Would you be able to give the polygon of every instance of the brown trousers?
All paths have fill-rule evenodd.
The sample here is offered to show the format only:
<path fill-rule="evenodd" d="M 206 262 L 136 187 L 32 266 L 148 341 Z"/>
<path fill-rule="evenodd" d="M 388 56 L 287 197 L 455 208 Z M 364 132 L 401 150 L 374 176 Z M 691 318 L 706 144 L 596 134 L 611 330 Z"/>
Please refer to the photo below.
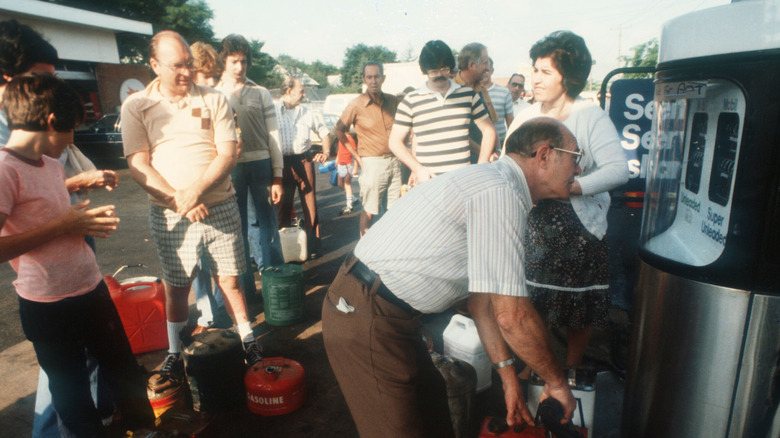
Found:
<path fill-rule="evenodd" d="M 379 278 L 370 289 L 348 273 L 357 259 L 350 253 L 334 280 L 323 303 L 322 320 L 323 339 L 331 366 L 346 400 L 360 435 L 364 437 L 411 438 L 454 437 L 448 406 L 445 381 L 434 365 L 421 335 L 421 322 L 377 295 L 376 291 L 380 283 Z M 355 310 L 347 314 L 336 308 L 341 297 Z"/>
<path fill-rule="evenodd" d="M 316 180 L 310 153 L 307 153 L 285 156 L 282 181 L 283 193 L 281 202 L 278 211 L 278 223 L 280 228 L 291 226 L 291 221 L 294 205 L 294 196 L 297 188 L 300 198 L 308 240 L 308 252 L 316 252 L 319 248 L 320 238 L 319 219 L 315 194 L 316 190 Z"/>

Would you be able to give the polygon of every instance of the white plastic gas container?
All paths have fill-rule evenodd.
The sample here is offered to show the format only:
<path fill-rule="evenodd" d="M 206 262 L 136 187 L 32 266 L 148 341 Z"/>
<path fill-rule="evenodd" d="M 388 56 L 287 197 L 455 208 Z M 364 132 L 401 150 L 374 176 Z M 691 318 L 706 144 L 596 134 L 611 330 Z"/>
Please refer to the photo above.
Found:
<path fill-rule="evenodd" d="M 444 355 L 465 361 L 473 366 L 477 373 L 477 382 L 476 391 L 481 392 L 491 387 L 491 362 L 480 341 L 476 326 L 473 320 L 460 314 L 455 314 L 452 318 L 449 324 L 443 332 L 444 349 L 443 350 Z"/>
<path fill-rule="evenodd" d="M 285 263 L 294 262 L 305 262 L 308 257 L 307 239 L 306 232 L 298 226 L 294 226 L 279 229 L 280 241 Z"/>

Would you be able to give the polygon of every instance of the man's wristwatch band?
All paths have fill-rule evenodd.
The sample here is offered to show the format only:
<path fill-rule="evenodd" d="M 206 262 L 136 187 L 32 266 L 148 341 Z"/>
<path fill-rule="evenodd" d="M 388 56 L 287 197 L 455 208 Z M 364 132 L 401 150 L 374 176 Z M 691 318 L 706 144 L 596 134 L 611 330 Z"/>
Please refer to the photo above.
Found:
<path fill-rule="evenodd" d="M 496 370 L 498 370 L 504 367 L 514 364 L 515 360 L 513 360 L 515 359 L 510 357 L 509 359 L 503 361 L 496 364 L 492 364 L 492 367 Z"/>

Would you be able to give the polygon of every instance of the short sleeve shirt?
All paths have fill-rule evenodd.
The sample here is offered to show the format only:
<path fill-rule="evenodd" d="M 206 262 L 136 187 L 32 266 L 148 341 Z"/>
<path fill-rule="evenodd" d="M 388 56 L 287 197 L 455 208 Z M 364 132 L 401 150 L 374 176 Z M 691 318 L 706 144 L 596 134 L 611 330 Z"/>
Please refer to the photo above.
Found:
<path fill-rule="evenodd" d="M 0 152 L 0 212 L 8 216 L 0 234 L 6 236 L 21 234 L 39 228 L 62 215 L 71 206 L 65 183 L 65 170 L 58 161 L 45 155 L 37 161 L 22 157 L 3 148 Z M 87 245 L 82 235 L 68 234 L 49 241 L 9 261 L 17 276 L 13 283 L 18 295 L 27 300 L 39 302 L 52 302 L 84 294 L 93 290 L 103 278 L 93 252 Z"/>
<path fill-rule="evenodd" d="M 381 105 L 376 102 L 367 94 L 363 94 L 357 97 L 346 107 L 341 116 L 340 120 L 347 127 L 354 126 L 358 139 L 358 155 L 365 157 L 380 156 L 391 153 L 389 146 L 389 135 L 392 129 L 398 103 L 396 97 L 382 92 L 382 101 Z"/>
<path fill-rule="evenodd" d="M 435 178 L 411 190 L 397 201 L 381 220 L 371 227 L 355 247 L 355 255 L 372 270 L 379 274 L 384 284 L 397 296 L 421 312 L 430 313 L 443 311 L 472 292 L 491 293 L 514 296 L 527 296 L 523 267 L 524 253 L 522 242 L 527 216 L 533 205 L 525 178 L 519 165 L 510 157 L 503 157 L 495 162 L 470 166 Z"/>
<path fill-rule="evenodd" d="M 451 81 L 450 86 L 445 96 L 431 90 L 426 86 L 410 93 L 399 104 L 394 124 L 412 129 L 417 143 L 415 159 L 438 175 L 470 164 L 469 125 L 472 121 L 476 123 L 489 117 L 488 112 L 479 94 L 469 87 L 460 86 Z"/>
<path fill-rule="evenodd" d="M 324 140 L 330 132 L 328 128 L 318 119 L 305 106 L 299 105 L 291 109 L 287 109 L 282 102 L 276 102 L 277 119 L 279 126 L 279 134 L 283 155 L 293 155 L 305 153 L 311 148 L 310 132 L 318 133 L 320 138 Z"/>
<path fill-rule="evenodd" d="M 159 79 L 155 79 L 146 89 L 130 96 L 122 106 L 121 123 L 125 157 L 140 151 L 150 151 L 151 165 L 175 190 L 187 189 L 200 178 L 217 155 L 216 144 L 228 141 L 236 142 L 236 132 L 232 111 L 225 96 L 213 89 L 192 84 L 188 96 L 178 102 L 171 103 L 159 93 Z M 225 178 L 202 196 L 203 202 L 208 206 L 217 204 L 232 196 L 233 190 L 230 178 Z M 149 195 L 152 203 L 165 207 L 165 203 Z"/>

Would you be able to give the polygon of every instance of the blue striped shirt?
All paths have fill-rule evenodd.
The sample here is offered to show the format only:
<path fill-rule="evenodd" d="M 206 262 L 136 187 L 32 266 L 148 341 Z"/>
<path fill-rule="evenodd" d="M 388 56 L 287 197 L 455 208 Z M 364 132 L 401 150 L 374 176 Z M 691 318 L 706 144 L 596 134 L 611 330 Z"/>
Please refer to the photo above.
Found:
<path fill-rule="evenodd" d="M 470 164 L 469 133 L 469 122 L 478 122 L 490 116 L 480 95 L 471 88 L 462 87 L 450 80 L 450 87 L 445 96 L 431 90 L 425 86 L 408 94 L 398 106 L 394 124 L 412 129 L 417 143 L 415 156 L 418 161 L 436 174 L 444 173 Z"/>
<path fill-rule="evenodd" d="M 466 167 L 437 177 L 413 189 L 397 201 L 394 205 L 362 238 L 355 249 L 355 255 L 372 270 L 380 275 L 383 282 L 393 293 L 419 311 L 426 313 L 443 311 L 472 292 L 492 293 L 515 296 L 527 296 L 523 266 L 524 254 L 522 242 L 527 216 L 533 205 L 528 187 L 521 168 L 511 157 L 505 156 L 495 162 Z"/>
<path fill-rule="evenodd" d="M 506 115 L 514 115 L 513 111 L 514 111 L 510 92 L 507 88 L 494 83 L 487 91 L 492 102 L 498 118 L 494 125 L 496 132 L 497 141 L 496 145 L 496 149 L 499 149 L 503 146 L 506 136 L 508 124 L 506 122 Z"/>

